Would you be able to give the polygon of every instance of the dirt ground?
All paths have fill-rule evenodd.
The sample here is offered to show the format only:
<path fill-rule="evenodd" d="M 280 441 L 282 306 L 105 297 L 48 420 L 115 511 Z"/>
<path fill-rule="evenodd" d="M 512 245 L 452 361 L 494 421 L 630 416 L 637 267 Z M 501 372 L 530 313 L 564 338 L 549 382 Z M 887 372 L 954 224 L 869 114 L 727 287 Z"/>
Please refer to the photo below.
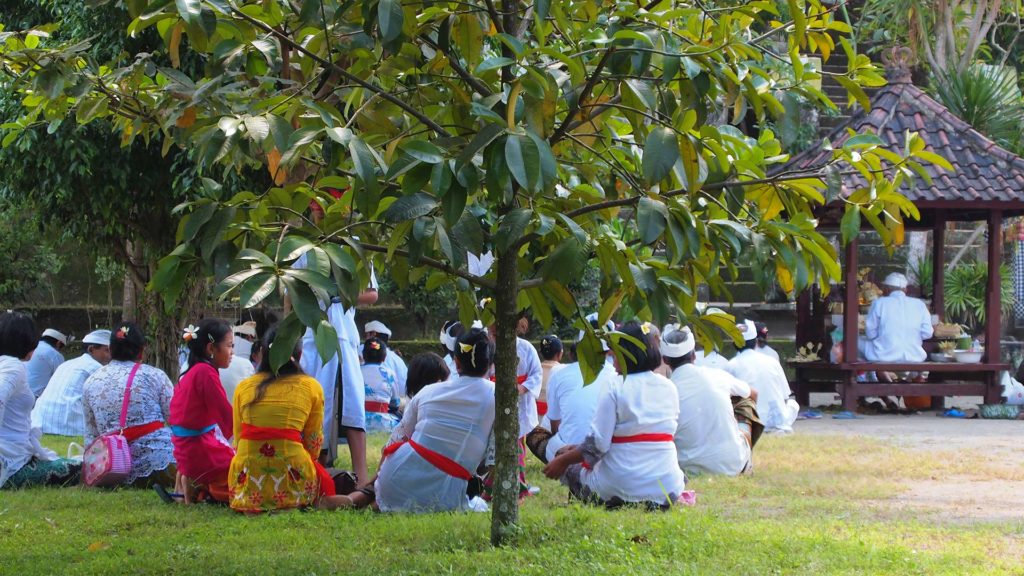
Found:
<path fill-rule="evenodd" d="M 923 412 L 911 416 L 891 415 L 866 416 L 856 420 L 835 420 L 827 412 L 821 420 L 800 420 L 794 427 L 796 434 L 804 434 L 872 437 L 891 443 L 905 450 L 932 452 L 969 463 L 954 474 L 939 473 L 929 478 L 905 483 L 906 490 L 888 503 L 899 509 L 924 512 L 938 521 L 957 522 L 989 522 L 1024 521 L 1024 508 L 1019 505 L 1024 489 L 1024 421 L 972 419 L 967 420 L 937 417 L 935 412 Z M 969 401 L 946 404 L 964 407 L 974 407 Z"/>

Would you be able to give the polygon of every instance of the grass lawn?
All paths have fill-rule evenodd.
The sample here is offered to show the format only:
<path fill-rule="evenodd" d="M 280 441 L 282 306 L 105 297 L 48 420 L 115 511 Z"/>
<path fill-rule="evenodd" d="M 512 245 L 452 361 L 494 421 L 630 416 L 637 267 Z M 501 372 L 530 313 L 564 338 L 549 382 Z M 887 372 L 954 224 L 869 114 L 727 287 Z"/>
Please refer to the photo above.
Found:
<path fill-rule="evenodd" d="M 1024 565 L 1017 558 L 1024 535 L 1022 522 L 998 523 L 952 522 L 894 505 L 892 498 L 912 482 L 968 472 L 996 479 L 1019 475 L 1020 469 L 987 468 L 984 462 L 959 453 L 908 451 L 871 439 L 800 434 L 784 437 L 766 436 L 756 449 L 756 474 L 740 479 L 697 477 L 688 486 L 698 491 L 698 505 L 665 513 L 647 513 L 633 510 L 609 512 L 568 503 L 565 490 L 541 476 L 539 462 L 531 459 L 529 479 L 543 490 L 523 505 L 522 534 L 516 548 L 494 549 L 488 544 L 489 514 L 385 515 L 366 512 L 293 512 L 249 518 L 215 506 L 166 506 L 150 491 L 124 490 L 113 492 L 75 488 L 0 492 L 0 574 L 471 574 L 908 574 L 1023 573 Z M 46 443 L 63 454 L 68 439 L 48 436 Z M 383 437 L 372 437 L 373 450 L 379 452 Z"/>

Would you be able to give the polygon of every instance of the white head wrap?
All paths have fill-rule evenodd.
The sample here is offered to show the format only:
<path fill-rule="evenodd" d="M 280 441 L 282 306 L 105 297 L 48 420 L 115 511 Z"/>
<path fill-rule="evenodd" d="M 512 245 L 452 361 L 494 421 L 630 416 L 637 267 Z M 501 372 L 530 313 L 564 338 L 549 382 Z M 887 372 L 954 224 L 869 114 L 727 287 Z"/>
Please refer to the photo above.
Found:
<path fill-rule="evenodd" d="M 695 339 L 689 327 L 685 326 L 681 327 L 677 324 L 671 324 L 664 327 L 660 344 L 660 350 L 663 356 L 674 358 L 680 358 L 685 356 L 695 349 Z M 673 344 L 668 342 L 668 336 L 675 332 L 682 332 L 686 333 L 687 337 L 683 342 Z"/>
<path fill-rule="evenodd" d="M 908 287 L 908 279 L 903 273 L 895 272 L 888 275 L 883 282 L 883 285 L 902 290 Z"/>
<path fill-rule="evenodd" d="M 449 333 L 445 327 L 442 327 L 439 335 L 439 339 L 443 346 L 450 351 L 454 352 L 457 343 L 457 339 Z"/>
<path fill-rule="evenodd" d="M 375 320 L 370 322 L 369 322 L 364 325 L 364 332 L 374 332 L 385 335 L 389 337 L 393 334 L 390 329 L 380 321 Z"/>
<path fill-rule="evenodd" d="M 757 332 L 755 324 L 752 320 L 747 319 L 741 324 L 737 324 L 736 327 L 741 333 L 745 341 L 755 340 L 757 337 Z"/>
<path fill-rule="evenodd" d="M 52 328 L 48 328 L 43 331 L 42 336 L 46 337 L 50 337 L 66 345 L 67 343 L 67 337 L 62 333 Z"/>
<path fill-rule="evenodd" d="M 96 330 L 86 335 L 82 340 L 82 344 L 90 345 L 109 346 L 110 338 L 111 334 L 110 330 Z"/>
<path fill-rule="evenodd" d="M 249 321 L 239 325 L 234 326 L 232 330 L 234 334 L 252 337 L 254 338 L 257 336 L 256 327 L 256 321 Z"/>

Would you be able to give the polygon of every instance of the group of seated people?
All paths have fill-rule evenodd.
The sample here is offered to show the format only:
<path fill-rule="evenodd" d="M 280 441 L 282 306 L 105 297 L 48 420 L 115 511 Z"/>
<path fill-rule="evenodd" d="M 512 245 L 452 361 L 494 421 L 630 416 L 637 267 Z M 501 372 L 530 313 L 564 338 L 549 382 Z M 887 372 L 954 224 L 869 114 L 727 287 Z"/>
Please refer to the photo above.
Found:
<path fill-rule="evenodd" d="M 486 485 L 494 456 L 494 334 L 481 326 L 465 329 L 459 322 L 446 323 L 441 335 L 447 357 L 424 352 L 407 365 L 388 349 L 386 327 L 367 324 L 361 369 L 366 387 L 367 429 L 390 432 L 376 476 L 359 478 L 355 488 L 339 495 L 333 475 L 319 461 L 325 441 L 325 386 L 302 370 L 303 342 L 297 342 L 286 364 L 272 372 L 270 352 L 278 330 L 269 328 L 252 354 L 260 361 L 253 374 L 230 386 L 222 378 L 234 363 L 240 328 L 218 319 L 206 319 L 186 330 L 187 363 L 176 387 L 161 370 L 142 363 L 147 341 L 139 326 L 123 321 L 110 332 L 90 335 L 81 363 L 93 370 L 81 383 L 82 431 L 86 445 L 102 435 L 120 430 L 122 407 L 127 407 L 123 434 L 131 440 L 132 472 L 125 484 L 154 487 L 167 502 L 216 501 L 244 513 L 313 506 L 326 509 L 371 507 L 383 511 L 432 511 L 468 509 L 471 486 Z M 593 383 L 585 383 L 579 362 L 560 364 L 564 348 L 556 336 L 544 336 L 540 352 L 522 337 L 517 346 L 520 425 L 521 470 L 527 449 L 545 464 L 544 475 L 562 482 L 576 499 L 611 506 L 634 503 L 670 507 L 684 492 L 686 474 L 741 474 L 752 469 L 752 449 L 763 431 L 790 431 L 796 414 L 780 364 L 758 348 L 758 331 L 751 320 L 737 325 L 746 343 L 724 369 L 710 366 L 688 327 L 669 324 L 660 332 L 648 323 L 599 324 L 593 314 L 587 319 L 602 338 L 619 331 L 620 355 L 606 347 L 606 361 Z M 75 483 L 81 464 L 59 457 L 42 447 L 32 421 L 34 399 L 25 366 L 37 344 L 32 320 L 21 313 L 0 314 L 0 488 Z M 405 372 L 399 385 L 395 359 Z M 125 393 L 130 374 L 135 372 L 129 395 Z"/>

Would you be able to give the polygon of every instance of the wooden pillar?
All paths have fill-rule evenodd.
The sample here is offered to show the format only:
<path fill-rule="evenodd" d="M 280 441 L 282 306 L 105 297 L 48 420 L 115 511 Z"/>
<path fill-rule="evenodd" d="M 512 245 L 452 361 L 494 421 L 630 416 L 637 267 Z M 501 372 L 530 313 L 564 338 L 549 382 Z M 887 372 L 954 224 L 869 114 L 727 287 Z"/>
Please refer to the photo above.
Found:
<path fill-rule="evenodd" d="M 985 361 L 989 363 L 999 363 L 1001 359 L 1001 287 L 1000 268 L 1002 261 L 1002 211 L 994 210 L 989 213 L 988 226 L 988 271 L 987 290 L 985 308 L 986 319 L 985 332 Z"/>
<path fill-rule="evenodd" d="M 944 299 L 945 255 L 945 235 L 947 220 L 946 212 L 941 210 L 936 212 L 933 233 L 933 281 L 932 313 L 938 315 L 941 321 L 945 321 Z"/>
<path fill-rule="evenodd" d="M 845 251 L 845 291 L 843 337 L 844 363 L 856 362 L 858 358 L 857 343 L 859 332 L 859 289 L 857 280 L 858 266 L 858 242 L 855 236 L 847 245 Z"/>

